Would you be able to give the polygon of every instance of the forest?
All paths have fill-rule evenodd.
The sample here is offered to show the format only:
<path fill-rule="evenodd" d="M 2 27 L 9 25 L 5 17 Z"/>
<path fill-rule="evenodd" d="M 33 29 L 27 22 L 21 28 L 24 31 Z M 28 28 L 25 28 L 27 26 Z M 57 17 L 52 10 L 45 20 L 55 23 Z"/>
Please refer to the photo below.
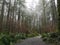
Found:
<path fill-rule="evenodd" d="M 56 24 L 57 26 L 57 19 L 58 15 L 57 17 L 58 14 L 57 9 L 57 5 L 56 1 L 51 1 L 53 0 L 50 1 L 44 0 L 37 2 L 39 1 L 33 1 L 35 2 L 31 1 L 28 3 L 28 1 L 22 0 L 11 0 L 13 1 L 9 0 L 1 0 L 0 3 L 0 32 L 8 31 L 9 32 L 15 32 L 13 33 L 18 32 L 23 32 L 27 33 L 25 32 L 30 33 L 32 31 L 38 31 L 39 33 L 48 32 L 55 31 L 57 28 Z M 35 3 L 36 3 L 36 4 L 35 5 Z"/>
<path fill-rule="evenodd" d="M 1 45 L 11 45 L 11 43 L 10 42 L 14 42 L 15 43 L 16 41 L 18 42 L 17 40 L 19 40 L 19 39 L 26 39 L 26 38 L 30 38 L 30 37 L 36 37 L 36 36 L 39 36 L 42 35 L 42 37 L 44 41 L 48 41 L 49 42 L 49 40 L 51 40 L 51 42 L 55 43 L 56 44 L 56 42 L 53 41 L 56 41 L 57 39 L 59 40 L 57 43 L 59 42 L 60 45 L 60 1 L 59 0 L 0 0 L 0 43 Z M 52 39 L 56 39 L 52 41 Z M 49 34 L 50 36 L 48 36 Z M 57 37 L 59 37 L 58 39 Z M 1 39 L 3 39 L 2 41 Z M 6 41 L 4 42 L 4 40 Z M 59 33 L 57 34 L 57 33 Z M 53 36 L 55 36 L 53 37 Z M 4 37 L 6 37 L 4 38 Z M 47 39 L 49 39 L 47 40 Z M 57 37 L 56 36 L 57 36 Z M 56 37 L 56 38 L 55 38 Z"/>

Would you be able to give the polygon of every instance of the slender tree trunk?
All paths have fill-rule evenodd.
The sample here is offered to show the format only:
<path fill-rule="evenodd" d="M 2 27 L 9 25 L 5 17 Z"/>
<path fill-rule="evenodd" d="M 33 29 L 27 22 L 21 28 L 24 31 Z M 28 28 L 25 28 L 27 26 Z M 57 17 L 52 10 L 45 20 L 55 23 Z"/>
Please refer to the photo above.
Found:
<path fill-rule="evenodd" d="M 3 25 L 3 20 L 4 12 L 4 8 L 5 0 L 3 0 L 2 7 L 1 14 L 0 25 L 0 31 L 2 31 L 3 27 L 2 29 Z"/>
<path fill-rule="evenodd" d="M 20 26 L 20 9 L 19 7 L 18 16 L 18 32 L 19 34 Z"/>
<path fill-rule="evenodd" d="M 43 31 L 44 33 L 47 32 L 46 25 L 46 10 L 45 12 L 46 9 L 45 4 L 45 0 L 42 0 L 43 6 L 43 21 L 42 19 Z"/>
<path fill-rule="evenodd" d="M 56 9 L 55 0 L 51 0 L 50 3 L 51 1 L 51 8 L 52 20 L 52 28 L 53 30 L 51 31 L 56 31 L 57 26 L 56 28 L 57 22 L 57 13 Z"/>
<path fill-rule="evenodd" d="M 10 22 L 9 18 L 11 18 L 9 16 L 10 12 L 11 0 L 9 0 L 9 5 L 8 9 L 7 20 L 7 24 L 6 22 L 7 28 L 8 33 L 10 31 L 10 27 L 9 22 L 10 24 L 9 20 Z"/>
<path fill-rule="evenodd" d="M 57 3 L 58 7 L 58 14 L 59 12 L 58 19 L 58 28 L 60 33 L 60 0 L 57 0 L 58 5 Z"/>
<path fill-rule="evenodd" d="M 12 19 L 13 23 L 12 21 L 13 26 L 12 29 L 13 27 L 12 32 L 16 32 L 14 31 L 15 29 L 15 21 L 14 20 L 15 16 L 14 18 L 16 10 L 15 7 L 16 9 L 16 0 L 14 2 L 13 13 L 13 21 Z"/>

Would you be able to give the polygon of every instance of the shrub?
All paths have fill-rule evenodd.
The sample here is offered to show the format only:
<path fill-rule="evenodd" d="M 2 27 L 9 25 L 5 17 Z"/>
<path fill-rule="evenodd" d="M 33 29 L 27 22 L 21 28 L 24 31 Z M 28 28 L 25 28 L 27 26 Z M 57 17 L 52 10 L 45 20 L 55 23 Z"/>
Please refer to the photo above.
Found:
<path fill-rule="evenodd" d="M 18 33 L 18 35 L 17 33 L 15 37 L 18 39 L 26 39 L 26 34 L 24 33 Z"/>
<path fill-rule="evenodd" d="M 8 33 L 0 33 L 0 45 L 10 45 L 15 43 L 20 39 L 24 39 L 22 38 L 26 39 L 25 38 L 23 34 L 19 34 L 18 32 L 18 34 Z"/>
<path fill-rule="evenodd" d="M 46 33 L 42 34 L 42 37 L 43 41 L 47 42 L 48 43 L 59 44 L 60 45 L 60 33 L 58 32 L 54 32 L 52 33 Z"/>
<path fill-rule="evenodd" d="M 5 33 L 0 33 L 0 45 L 12 45 L 18 41 L 18 40 L 23 39 L 24 39 L 37 36 L 39 34 L 37 33 L 33 33 L 29 34 L 23 33 L 19 33 L 13 34 L 15 33 L 11 33 L 5 32 L 7 33 L 3 32 Z"/>
<path fill-rule="evenodd" d="M 32 34 L 27 34 L 27 36 L 28 38 L 38 36 L 40 34 L 36 33 L 30 33 Z"/>

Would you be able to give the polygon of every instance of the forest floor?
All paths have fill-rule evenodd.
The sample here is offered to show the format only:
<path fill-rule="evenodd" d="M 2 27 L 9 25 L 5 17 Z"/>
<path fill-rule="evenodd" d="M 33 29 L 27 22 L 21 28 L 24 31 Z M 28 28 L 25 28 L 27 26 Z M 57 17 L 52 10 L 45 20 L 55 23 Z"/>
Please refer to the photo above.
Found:
<path fill-rule="evenodd" d="M 35 37 L 26 39 L 20 43 L 14 44 L 17 45 L 50 45 L 48 44 L 47 44 L 41 40 L 43 39 L 39 38 L 41 37 L 39 36 Z"/>

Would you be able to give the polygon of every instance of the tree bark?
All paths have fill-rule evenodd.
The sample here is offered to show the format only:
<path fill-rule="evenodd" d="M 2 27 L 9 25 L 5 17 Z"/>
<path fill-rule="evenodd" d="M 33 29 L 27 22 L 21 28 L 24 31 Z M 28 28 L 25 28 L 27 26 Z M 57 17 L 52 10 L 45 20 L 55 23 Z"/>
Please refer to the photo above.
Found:
<path fill-rule="evenodd" d="M 2 7 L 1 14 L 0 25 L 0 31 L 2 31 L 2 25 L 3 27 L 2 23 L 3 25 L 3 20 L 4 12 L 4 8 L 5 0 L 3 0 Z"/>
<path fill-rule="evenodd" d="M 58 28 L 60 33 L 60 0 L 57 0 L 58 5 L 57 3 L 58 9 Z"/>
<path fill-rule="evenodd" d="M 9 21 L 10 16 L 9 18 L 10 12 L 11 0 L 9 0 L 9 5 L 8 9 L 7 20 L 6 24 L 8 33 L 10 30 L 10 26 L 9 24 L 10 22 L 9 23 L 10 19 Z"/>

